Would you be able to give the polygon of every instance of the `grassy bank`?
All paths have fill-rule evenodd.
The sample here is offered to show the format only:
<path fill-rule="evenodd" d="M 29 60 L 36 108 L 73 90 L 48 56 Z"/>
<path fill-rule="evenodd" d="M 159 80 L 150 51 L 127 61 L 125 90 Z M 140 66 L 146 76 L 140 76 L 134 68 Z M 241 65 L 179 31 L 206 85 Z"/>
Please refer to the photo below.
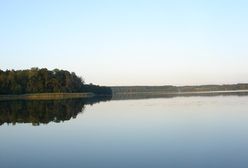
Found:
<path fill-rule="evenodd" d="M 92 97 L 95 95 L 92 93 L 37 93 L 33 94 L 29 94 L 11 95 L 0 95 L 0 101 L 3 100 L 19 100 L 17 99 L 24 100 L 48 100 L 59 99 L 63 99 L 80 98 Z"/>

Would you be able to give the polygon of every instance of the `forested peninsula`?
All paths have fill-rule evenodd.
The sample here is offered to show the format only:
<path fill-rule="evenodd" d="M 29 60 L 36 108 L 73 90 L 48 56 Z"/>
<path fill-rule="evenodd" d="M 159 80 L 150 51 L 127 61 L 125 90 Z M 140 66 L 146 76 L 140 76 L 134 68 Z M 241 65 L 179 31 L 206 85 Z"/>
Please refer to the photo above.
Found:
<path fill-rule="evenodd" d="M 86 97 L 90 95 L 102 96 L 105 95 L 111 95 L 112 93 L 111 88 L 90 84 L 85 84 L 84 80 L 73 72 L 68 72 L 70 71 L 56 69 L 52 70 L 49 70 L 45 68 L 40 69 L 38 68 L 30 68 L 32 69 L 20 70 L 5 70 L 7 71 L 0 70 L 0 95 L 21 95 L 25 94 L 30 95 L 35 94 L 38 98 L 39 94 L 44 96 L 45 93 L 55 94 L 65 96 L 65 94 L 68 98 L 69 93 L 75 96 L 77 92 L 79 97 L 83 95 Z"/>

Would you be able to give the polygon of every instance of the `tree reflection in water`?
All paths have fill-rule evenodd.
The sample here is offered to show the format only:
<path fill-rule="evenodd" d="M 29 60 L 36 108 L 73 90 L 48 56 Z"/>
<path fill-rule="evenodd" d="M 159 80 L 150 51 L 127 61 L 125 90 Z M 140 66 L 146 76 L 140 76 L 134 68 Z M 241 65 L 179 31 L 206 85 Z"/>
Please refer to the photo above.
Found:
<path fill-rule="evenodd" d="M 16 125 L 14 124 L 19 123 L 32 123 L 32 125 L 46 124 L 50 122 L 55 122 L 57 123 L 72 119 L 72 118 L 76 118 L 78 114 L 83 112 L 85 108 L 85 105 L 97 103 L 101 101 L 107 101 L 111 99 L 111 97 L 96 97 L 92 98 L 76 99 L 52 100 L 27 100 L 5 101 L 0 101 L 0 125 L 4 124 L 4 123 Z"/>

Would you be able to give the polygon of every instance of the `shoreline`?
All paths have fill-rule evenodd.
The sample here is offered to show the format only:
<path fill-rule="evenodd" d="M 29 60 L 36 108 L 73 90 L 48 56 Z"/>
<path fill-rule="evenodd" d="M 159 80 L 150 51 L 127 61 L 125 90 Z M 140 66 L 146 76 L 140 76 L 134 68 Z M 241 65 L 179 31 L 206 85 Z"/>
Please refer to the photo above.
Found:
<path fill-rule="evenodd" d="M 114 99 L 124 97 L 165 97 L 169 96 L 167 97 L 173 96 L 171 97 L 178 96 L 197 96 L 202 95 L 200 96 L 206 95 L 204 96 L 215 95 L 225 95 L 243 93 L 247 93 L 248 95 L 248 90 L 221 90 L 219 91 L 202 91 L 182 92 L 165 92 L 161 91 L 141 92 L 120 92 L 114 93 L 112 94 L 113 98 Z M 96 96 L 94 93 L 88 92 L 84 92 L 86 93 L 33 93 L 29 94 L 9 95 L 0 95 L 0 101 L 15 100 L 51 100 L 64 99 L 85 98 L 90 98 Z"/>
<path fill-rule="evenodd" d="M 82 98 L 87 98 L 96 96 L 94 95 L 96 94 L 89 92 L 85 93 L 33 93 L 29 94 L 11 95 L 0 95 L 0 101 L 11 100 L 46 100 L 63 99 Z"/>
<path fill-rule="evenodd" d="M 248 95 L 248 90 L 231 90 L 227 91 L 210 91 L 192 92 L 124 92 L 114 93 L 112 96 L 112 100 L 117 100 L 136 99 L 141 99 L 158 98 L 165 98 L 182 97 L 201 96 L 227 96 L 236 95 L 240 96 L 244 95 Z"/>
<path fill-rule="evenodd" d="M 200 94 L 217 93 L 243 93 L 248 92 L 248 90 L 220 90 L 218 91 L 185 91 L 179 92 L 181 91 L 176 92 L 162 91 L 150 91 L 144 92 L 146 91 L 129 92 L 119 92 L 113 93 L 113 95 L 117 95 L 132 94 L 171 94 L 176 95 L 193 94 Z"/>

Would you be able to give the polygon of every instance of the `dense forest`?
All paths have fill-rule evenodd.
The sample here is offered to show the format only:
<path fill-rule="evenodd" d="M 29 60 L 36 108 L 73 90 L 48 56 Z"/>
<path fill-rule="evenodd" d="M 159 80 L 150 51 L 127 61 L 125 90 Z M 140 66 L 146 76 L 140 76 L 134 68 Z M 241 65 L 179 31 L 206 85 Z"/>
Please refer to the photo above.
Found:
<path fill-rule="evenodd" d="M 32 68 L 25 70 L 8 70 L 4 71 L 0 70 L 0 94 L 16 94 L 39 93 L 68 93 L 87 92 L 91 92 L 100 95 L 111 95 L 111 88 L 90 84 L 86 84 L 82 78 L 77 76 L 74 72 L 71 72 L 64 70 L 55 69 L 51 71 L 45 68 L 40 69 L 38 68 Z"/>

